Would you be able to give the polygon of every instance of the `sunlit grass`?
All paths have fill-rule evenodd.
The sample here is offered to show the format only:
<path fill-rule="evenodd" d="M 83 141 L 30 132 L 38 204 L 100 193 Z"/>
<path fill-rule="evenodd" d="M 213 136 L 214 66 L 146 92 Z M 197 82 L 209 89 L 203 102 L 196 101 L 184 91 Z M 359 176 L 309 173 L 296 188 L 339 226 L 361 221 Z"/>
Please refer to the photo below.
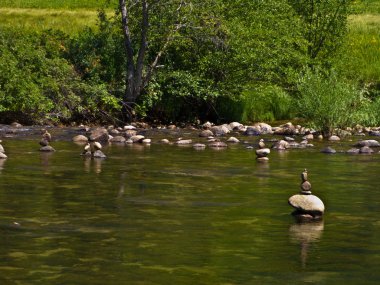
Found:
<path fill-rule="evenodd" d="M 351 16 L 349 20 L 349 31 L 347 40 L 343 50 L 344 54 L 341 68 L 351 77 L 354 79 L 360 79 L 369 82 L 380 82 L 380 14 L 376 15 L 372 14 L 367 14 L 365 15 L 361 15 Z"/>
<path fill-rule="evenodd" d="M 79 9 L 73 10 L 57 9 L 9 8 L 0 8 L 0 26 L 6 27 L 19 28 L 30 30 L 58 29 L 68 34 L 74 34 L 80 31 L 86 26 L 95 26 L 97 19 L 97 10 L 91 10 Z M 110 11 L 111 15 L 114 12 Z"/>
<path fill-rule="evenodd" d="M 109 0 L 111 1 L 105 0 L 0 0 L 0 7 L 15 8 L 28 8 L 51 9 L 82 9 L 86 8 L 94 9 L 103 8 L 106 4 L 110 8 L 116 7 L 118 0 Z M 107 4 L 109 1 L 109 5 Z"/>

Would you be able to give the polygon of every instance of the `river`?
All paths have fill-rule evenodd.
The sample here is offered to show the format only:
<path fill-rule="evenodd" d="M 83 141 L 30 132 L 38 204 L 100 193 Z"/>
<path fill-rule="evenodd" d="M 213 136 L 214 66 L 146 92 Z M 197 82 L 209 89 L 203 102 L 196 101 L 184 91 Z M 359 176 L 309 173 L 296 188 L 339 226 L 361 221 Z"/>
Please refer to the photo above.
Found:
<path fill-rule="evenodd" d="M 150 146 L 137 145 L 127 146 L 107 145 L 103 150 L 108 159 L 87 159 L 79 156 L 84 147 L 65 140 L 54 141 L 50 144 L 58 151 L 51 153 L 39 153 L 38 140 L 2 138 L 8 159 L 0 161 L 0 284 L 281 284 L 378 284 L 380 277 L 380 189 L 378 181 L 380 172 L 380 154 L 366 155 L 352 155 L 341 153 L 330 155 L 320 153 L 322 146 L 331 145 L 338 150 L 348 150 L 354 142 L 348 141 L 338 143 L 316 142 L 313 148 L 271 152 L 269 163 L 257 163 L 254 151 L 246 148 L 247 144 L 257 142 L 258 137 L 250 137 L 246 144 L 229 145 L 228 149 L 218 150 L 207 148 L 203 150 L 156 143 L 154 139 Z M 293 210 L 287 203 L 288 197 L 299 192 L 300 175 L 305 167 L 308 171 L 313 193 L 324 201 L 326 210 L 323 221 L 298 225 L 290 214 Z"/>

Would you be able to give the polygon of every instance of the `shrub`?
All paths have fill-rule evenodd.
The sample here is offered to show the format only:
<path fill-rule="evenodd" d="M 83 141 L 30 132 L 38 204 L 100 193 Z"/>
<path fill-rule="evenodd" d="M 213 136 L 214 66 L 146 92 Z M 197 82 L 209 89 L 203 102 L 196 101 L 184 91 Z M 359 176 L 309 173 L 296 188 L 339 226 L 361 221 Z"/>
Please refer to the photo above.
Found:
<path fill-rule="evenodd" d="M 253 121 L 271 121 L 291 118 L 292 114 L 292 100 L 290 96 L 283 90 L 277 86 L 261 86 L 257 87 L 251 88 L 244 92 L 242 96 L 243 107 L 243 111 L 242 120 L 246 122 Z"/>
<path fill-rule="evenodd" d="M 366 112 L 365 111 L 369 101 L 353 86 L 337 76 L 335 72 L 323 73 L 320 71 L 313 71 L 308 69 L 301 75 L 297 84 L 299 95 L 296 101 L 297 103 L 298 115 L 305 118 L 312 126 L 322 131 L 323 135 L 331 135 L 334 129 L 338 127 L 342 128 L 348 126 L 365 121 Z"/>

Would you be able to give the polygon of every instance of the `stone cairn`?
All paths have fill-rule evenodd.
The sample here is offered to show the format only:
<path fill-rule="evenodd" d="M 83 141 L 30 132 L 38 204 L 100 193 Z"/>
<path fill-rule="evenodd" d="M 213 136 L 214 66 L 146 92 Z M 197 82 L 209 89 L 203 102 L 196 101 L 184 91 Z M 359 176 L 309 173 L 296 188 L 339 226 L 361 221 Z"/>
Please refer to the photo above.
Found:
<path fill-rule="evenodd" d="M 99 158 L 106 158 L 106 155 L 101 151 L 102 147 L 102 146 L 99 142 L 95 141 L 95 139 L 90 136 L 89 141 L 85 146 L 83 151 L 81 155 L 88 157 Z"/>
<path fill-rule="evenodd" d="M 7 154 L 6 156 L 5 151 L 2 145 L 1 146 L 2 140 L 0 140 L 0 159 L 6 159 L 7 158 Z"/>
<path fill-rule="evenodd" d="M 292 214 L 298 220 L 302 221 L 315 220 L 319 220 L 322 218 L 325 208 L 325 207 L 321 199 L 316 196 L 311 194 L 311 184 L 308 180 L 308 174 L 306 168 L 301 175 L 301 193 L 291 196 L 288 201 L 289 205 L 296 209 Z"/>
<path fill-rule="evenodd" d="M 41 130 L 43 131 L 42 137 L 39 143 L 41 147 L 40 150 L 40 151 L 47 152 L 53 152 L 56 150 L 51 146 L 49 144 L 51 140 L 51 134 L 45 129 Z"/>
<path fill-rule="evenodd" d="M 260 139 L 259 144 L 259 148 L 255 151 L 256 155 L 257 162 L 258 161 L 267 161 L 270 159 L 267 157 L 270 153 L 270 149 L 266 147 L 263 139 Z"/>

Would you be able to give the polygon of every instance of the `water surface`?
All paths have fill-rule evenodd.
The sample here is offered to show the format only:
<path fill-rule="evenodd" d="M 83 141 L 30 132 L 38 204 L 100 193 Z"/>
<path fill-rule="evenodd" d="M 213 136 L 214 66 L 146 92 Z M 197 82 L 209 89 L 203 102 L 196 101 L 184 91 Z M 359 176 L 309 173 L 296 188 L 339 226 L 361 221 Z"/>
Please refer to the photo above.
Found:
<path fill-rule="evenodd" d="M 371 155 L 323 154 L 319 151 L 325 143 L 315 143 L 315 148 L 282 152 L 271 151 L 269 163 L 256 163 L 254 151 L 246 149 L 244 144 L 234 145 L 225 150 L 206 149 L 200 152 L 190 147 L 181 147 L 154 143 L 150 146 L 105 146 L 104 151 L 108 156 L 107 160 L 85 159 L 79 155 L 83 147 L 66 141 L 53 141 L 56 153 L 40 153 L 35 140 L 2 139 L 9 159 L 0 161 L 0 284 L 344 284 L 378 284 L 380 277 L 380 190 L 378 183 L 380 168 L 380 154 Z M 318 223 L 297 224 L 290 214 L 292 210 L 286 200 L 299 191 L 300 174 L 304 168 L 308 169 L 313 192 L 324 201 L 327 209 L 323 221 Z M 333 145 L 338 149 L 349 149 L 351 142 Z M 250 142 L 256 142 L 258 138 L 249 138 Z"/>

